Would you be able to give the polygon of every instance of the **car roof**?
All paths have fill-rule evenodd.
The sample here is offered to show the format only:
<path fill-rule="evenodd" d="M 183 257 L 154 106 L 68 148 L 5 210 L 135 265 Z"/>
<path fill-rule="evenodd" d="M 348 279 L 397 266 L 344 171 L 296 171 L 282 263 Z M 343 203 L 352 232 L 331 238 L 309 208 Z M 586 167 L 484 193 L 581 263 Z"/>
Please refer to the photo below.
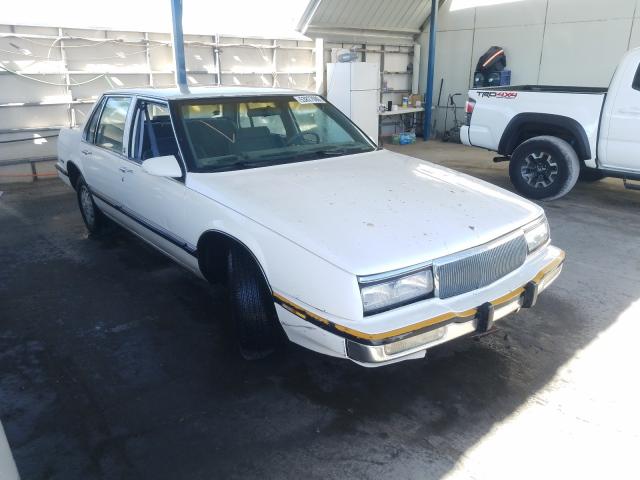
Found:
<path fill-rule="evenodd" d="M 105 92 L 105 94 L 123 94 L 150 97 L 165 100 L 172 100 L 195 99 L 225 97 L 248 96 L 298 95 L 313 93 L 308 91 L 277 88 L 267 88 L 236 86 L 213 86 L 209 87 L 193 87 L 182 89 L 177 87 L 167 88 L 137 88 L 113 90 Z"/>

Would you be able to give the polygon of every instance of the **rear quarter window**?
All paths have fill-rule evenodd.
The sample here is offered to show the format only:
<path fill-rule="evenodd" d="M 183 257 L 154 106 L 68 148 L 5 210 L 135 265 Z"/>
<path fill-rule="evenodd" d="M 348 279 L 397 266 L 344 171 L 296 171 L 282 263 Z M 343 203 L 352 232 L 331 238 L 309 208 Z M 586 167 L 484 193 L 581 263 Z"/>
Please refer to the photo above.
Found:
<path fill-rule="evenodd" d="M 103 103 L 104 103 L 104 98 L 99 100 L 92 112 L 92 114 L 83 133 L 83 139 L 90 143 L 94 143 L 96 129 Z"/>
<path fill-rule="evenodd" d="M 637 69 L 633 80 L 632 87 L 634 89 L 640 91 L 640 64 Z"/>

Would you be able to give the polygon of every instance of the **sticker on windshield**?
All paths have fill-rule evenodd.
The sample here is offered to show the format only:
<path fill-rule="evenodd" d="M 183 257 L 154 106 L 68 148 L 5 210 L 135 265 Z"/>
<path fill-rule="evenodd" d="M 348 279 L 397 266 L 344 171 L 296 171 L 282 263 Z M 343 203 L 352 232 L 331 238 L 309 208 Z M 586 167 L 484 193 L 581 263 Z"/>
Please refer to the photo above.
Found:
<path fill-rule="evenodd" d="M 317 95 L 302 95 L 300 96 L 294 96 L 295 99 L 301 104 L 313 104 L 326 103 L 324 99 L 321 97 Z"/>

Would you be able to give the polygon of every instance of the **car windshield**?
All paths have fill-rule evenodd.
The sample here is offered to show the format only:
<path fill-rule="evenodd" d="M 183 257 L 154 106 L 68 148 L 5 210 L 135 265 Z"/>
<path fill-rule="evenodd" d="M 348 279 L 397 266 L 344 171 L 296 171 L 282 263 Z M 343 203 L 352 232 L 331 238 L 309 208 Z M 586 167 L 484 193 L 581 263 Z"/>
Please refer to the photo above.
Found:
<path fill-rule="evenodd" d="M 284 95 L 268 97 L 246 97 L 227 99 L 206 99 L 179 101 L 172 111 L 177 118 L 178 134 L 190 170 L 196 172 L 216 172 L 268 166 L 373 151 L 375 147 L 353 124 L 348 118 L 318 95 Z"/>

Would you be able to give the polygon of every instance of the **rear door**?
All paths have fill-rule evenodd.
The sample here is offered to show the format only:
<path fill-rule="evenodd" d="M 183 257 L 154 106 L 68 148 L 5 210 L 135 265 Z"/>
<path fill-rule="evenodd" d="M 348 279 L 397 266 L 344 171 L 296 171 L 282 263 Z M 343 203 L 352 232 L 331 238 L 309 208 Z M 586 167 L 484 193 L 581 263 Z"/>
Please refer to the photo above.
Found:
<path fill-rule="evenodd" d="M 601 163 L 604 168 L 636 172 L 640 171 L 640 67 L 637 62 L 630 62 L 616 93 L 609 111 L 608 126 L 606 130 L 606 155 L 601 159 Z"/>
<path fill-rule="evenodd" d="M 87 182 L 95 198 L 112 207 L 120 205 L 122 201 L 122 163 L 126 158 L 127 153 L 126 148 L 126 125 L 132 100 L 131 96 L 108 96 L 104 98 L 97 120 L 92 117 L 81 146 L 81 153 L 83 157 L 83 171 Z"/>

